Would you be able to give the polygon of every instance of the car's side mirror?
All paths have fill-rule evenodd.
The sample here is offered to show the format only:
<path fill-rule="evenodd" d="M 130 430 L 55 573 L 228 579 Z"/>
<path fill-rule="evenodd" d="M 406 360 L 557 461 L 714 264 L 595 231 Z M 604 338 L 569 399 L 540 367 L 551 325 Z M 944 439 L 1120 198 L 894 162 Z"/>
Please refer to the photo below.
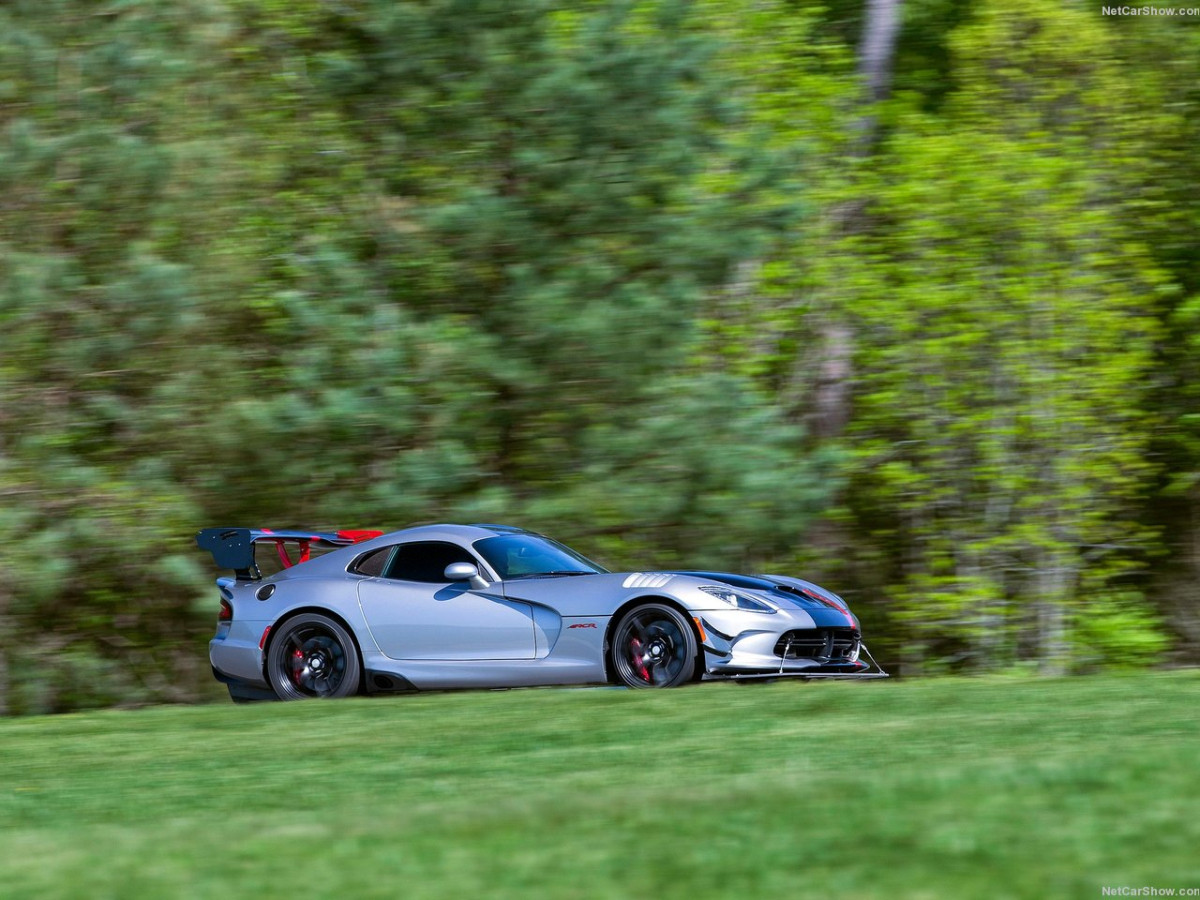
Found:
<path fill-rule="evenodd" d="M 444 571 L 444 577 L 451 582 L 469 581 L 473 589 L 482 589 L 487 587 L 489 583 L 480 574 L 478 569 L 474 564 L 467 562 L 456 562 L 447 566 Z"/>

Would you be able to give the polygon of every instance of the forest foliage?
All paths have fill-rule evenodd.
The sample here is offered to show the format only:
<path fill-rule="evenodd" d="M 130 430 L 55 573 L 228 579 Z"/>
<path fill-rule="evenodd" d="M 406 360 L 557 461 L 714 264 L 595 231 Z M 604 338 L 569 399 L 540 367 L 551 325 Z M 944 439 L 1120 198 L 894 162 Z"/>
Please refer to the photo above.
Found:
<path fill-rule="evenodd" d="M 912 0 L 902 6 L 888 97 L 868 104 L 858 61 L 864 3 L 718 0 L 422 0 L 17 0 L 0 7 L 0 612 L 0 714 L 196 698 L 208 674 L 203 648 L 216 607 L 210 562 L 191 542 L 200 526 L 398 527 L 422 521 L 504 521 L 551 533 L 615 568 L 686 566 L 800 573 L 842 592 L 859 610 L 874 650 L 904 673 L 1025 669 L 1054 672 L 1196 660 L 1200 647 L 1200 419 L 1195 412 L 1200 321 L 1200 22 L 1106 15 L 1090 3 Z"/>

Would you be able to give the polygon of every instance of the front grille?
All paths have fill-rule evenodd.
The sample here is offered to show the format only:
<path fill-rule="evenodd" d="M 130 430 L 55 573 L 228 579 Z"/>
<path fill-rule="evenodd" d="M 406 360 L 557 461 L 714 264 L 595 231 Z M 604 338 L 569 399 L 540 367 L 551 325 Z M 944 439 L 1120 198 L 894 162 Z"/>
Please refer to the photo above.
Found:
<path fill-rule="evenodd" d="M 854 658 L 860 642 L 860 635 L 858 631 L 849 627 L 833 627 L 790 631 L 783 634 L 775 646 L 774 651 L 776 656 L 786 659 L 814 659 L 824 661 L 850 660 Z"/>

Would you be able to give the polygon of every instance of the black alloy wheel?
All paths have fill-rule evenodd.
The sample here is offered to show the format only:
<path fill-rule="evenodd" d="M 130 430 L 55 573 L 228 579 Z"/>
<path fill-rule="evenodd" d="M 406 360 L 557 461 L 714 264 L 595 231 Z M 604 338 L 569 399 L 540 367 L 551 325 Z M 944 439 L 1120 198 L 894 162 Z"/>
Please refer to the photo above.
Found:
<path fill-rule="evenodd" d="M 691 625 L 674 607 L 657 603 L 648 603 L 633 608 L 622 617 L 615 629 L 611 646 L 611 659 L 614 673 L 622 684 L 635 688 L 658 688 L 679 686 L 693 680 L 698 666 L 698 647 Z"/>
<path fill-rule="evenodd" d="M 341 625 L 332 619 L 318 614 L 302 614 L 286 621 L 272 636 L 266 665 L 268 681 L 278 697 L 284 700 L 319 698 L 329 699 L 350 696 L 358 692 L 361 673 L 357 650 L 352 637 Z"/>

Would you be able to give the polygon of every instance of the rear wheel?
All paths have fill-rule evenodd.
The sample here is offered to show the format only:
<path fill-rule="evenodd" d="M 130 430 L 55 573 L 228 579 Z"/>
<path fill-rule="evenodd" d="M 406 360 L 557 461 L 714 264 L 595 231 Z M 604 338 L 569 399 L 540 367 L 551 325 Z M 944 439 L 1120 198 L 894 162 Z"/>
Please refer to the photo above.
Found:
<path fill-rule="evenodd" d="M 642 688 L 674 687 L 692 681 L 697 671 L 697 642 L 690 623 L 674 607 L 657 603 L 648 603 L 633 608 L 621 618 L 615 630 L 610 650 L 613 670 L 621 683 L 629 687 Z"/>
<path fill-rule="evenodd" d="M 278 697 L 285 700 L 346 697 L 356 693 L 359 687 L 361 668 L 353 639 L 343 626 L 332 619 L 318 614 L 303 614 L 287 621 L 275 631 L 269 646 L 266 668 L 268 681 Z"/>

